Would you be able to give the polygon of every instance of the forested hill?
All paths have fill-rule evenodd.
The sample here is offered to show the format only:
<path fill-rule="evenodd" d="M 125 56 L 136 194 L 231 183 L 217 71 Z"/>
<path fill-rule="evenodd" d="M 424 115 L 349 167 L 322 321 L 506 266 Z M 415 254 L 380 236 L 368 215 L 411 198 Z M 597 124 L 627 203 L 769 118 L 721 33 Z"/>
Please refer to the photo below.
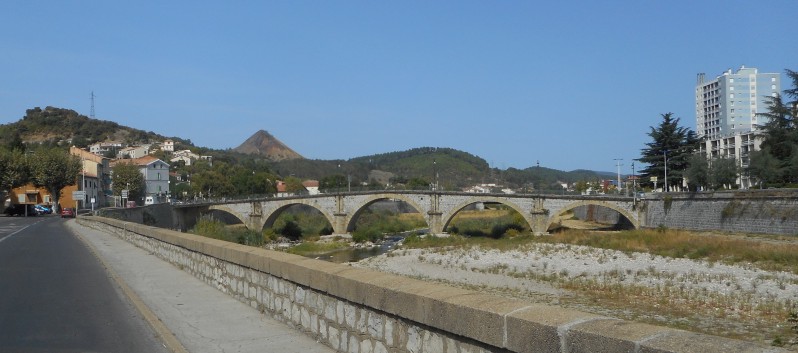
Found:
<path fill-rule="evenodd" d="M 532 167 L 521 170 L 513 168 L 502 170 L 490 167 L 484 159 L 466 152 L 448 148 L 423 147 L 405 151 L 385 153 L 359 157 L 348 160 L 295 160 L 276 162 L 272 166 L 279 175 L 293 175 L 320 180 L 323 186 L 341 181 L 330 180 L 330 176 L 344 177 L 354 185 L 358 185 L 364 182 L 376 181 L 382 184 L 386 183 L 422 186 L 437 182 L 442 190 L 457 190 L 478 184 L 493 183 L 512 188 L 527 188 L 527 190 L 561 190 L 560 182 L 573 183 L 579 181 L 596 181 L 600 179 L 612 178 L 613 174 L 581 170 L 568 172 L 542 167 Z"/>
<path fill-rule="evenodd" d="M 129 143 L 155 141 L 161 141 L 167 138 L 155 133 L 122 126 L 115 122 L 93 119 L 79 114 L 73 110 L 48 106 L 43 109 L 38 107 L 27 110 L 25 116 L 20 120 L 14 123 L 0 125 L 0 140 L 8 143 L 12 141 L 50 145 L 74 145 L 80 147 L 85 147 L 89 144 L 99 142 L 114 141 L 124 143 Z M 176 139 L 178 143 L 190 144 L 190 140 Z"/>

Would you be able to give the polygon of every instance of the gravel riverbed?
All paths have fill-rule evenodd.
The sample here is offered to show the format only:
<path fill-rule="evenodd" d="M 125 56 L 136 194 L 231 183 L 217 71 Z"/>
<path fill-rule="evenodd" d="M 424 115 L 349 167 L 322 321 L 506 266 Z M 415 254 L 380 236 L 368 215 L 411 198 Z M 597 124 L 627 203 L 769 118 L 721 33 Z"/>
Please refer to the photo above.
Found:
<path fill-rule="evenodd" d="M 798 303 L 798 275 L 785 272 L 764 271 L 747 264 L 733 265 L 689 259 L 664 257 L 645 253 L 625 252 L 574 245 L 534 243 L 520 249 L 505 251 L 478 248 L 398 249 L 351 265 L 491 292 L 495 294 L 568 307 L 624 319 L 641 321 L 724 336 L 770 343 L 775 338 L 789 333 L 783 315 Z"/>

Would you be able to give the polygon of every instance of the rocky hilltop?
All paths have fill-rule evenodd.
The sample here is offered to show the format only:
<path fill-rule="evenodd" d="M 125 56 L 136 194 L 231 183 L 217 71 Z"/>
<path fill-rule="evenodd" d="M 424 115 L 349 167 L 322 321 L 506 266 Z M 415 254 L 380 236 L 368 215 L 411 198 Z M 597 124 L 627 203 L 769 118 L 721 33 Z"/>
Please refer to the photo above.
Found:
<path fill-rule="evenodd" d="M 241 153 L 262 156 L 273 161 L 279 161 L 297 159 L 304 159 L 301 155 L 291 149 L 266 131 L 262 130 L 259 130 L 240 145 L 232 150 Z"/>

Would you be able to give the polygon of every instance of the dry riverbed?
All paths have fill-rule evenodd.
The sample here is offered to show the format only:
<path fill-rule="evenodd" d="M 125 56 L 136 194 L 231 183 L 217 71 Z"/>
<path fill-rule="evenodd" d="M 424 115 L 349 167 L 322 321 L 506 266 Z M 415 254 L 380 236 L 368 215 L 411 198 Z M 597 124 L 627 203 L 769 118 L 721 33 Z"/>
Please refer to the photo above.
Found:
<path fill-rule="evenodd" d="M 748 264 L 727 265 L 717 262 L 666 257 L 637 252 L 625 252 L 575 245 L 551 243 L 529 243 L 512 250 L 502 250 L 460 247 L 421 249 L 398 249 L 351 265 L 495 293 L 499 295 L 562 306 L 613 317 L 651 323 L 717 335 L 771 344 L 776 340 L 784 343 L 796 337 L 787 320 L 787 315 L 798 302 L 798 275 L 788 272 L 764 271 Z"/>

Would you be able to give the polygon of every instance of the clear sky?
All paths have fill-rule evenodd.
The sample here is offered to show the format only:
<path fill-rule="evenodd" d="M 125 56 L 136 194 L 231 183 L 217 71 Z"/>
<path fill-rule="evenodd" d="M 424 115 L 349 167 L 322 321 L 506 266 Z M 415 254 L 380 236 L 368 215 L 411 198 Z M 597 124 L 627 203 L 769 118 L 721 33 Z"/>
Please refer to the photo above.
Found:
<path fill-rule="evenodd" d="M 220 149 L 236 147 L 259 129 L 266 130 L 308 159 L 342 159 L 421 147 L 451 147 L 480 156 L 497 168 L 543 166 L 564 170 L 583 169 L 616 171 L 615 158 L 624 158 L 622 172 L 627 173 L 647 141 L 649 128 L 660 123 L 662 113 L 673 112 L 685 126 L 695 130 L 694 93 L 697 72 L 705 72 L 710 79 L 730 68 L 757 67 L 763 73 L 798 69 L 798 50 L 794 31 L 798 0 L 562 1 L 64 1 L 6 0 L 0 3 L 0 124 L 18 121 L 28 108 L 54 106 L 90 115 L 90 94 L 94 91 L 96 117 L 160 134 L 191 139 L 197 145 Z"/>

